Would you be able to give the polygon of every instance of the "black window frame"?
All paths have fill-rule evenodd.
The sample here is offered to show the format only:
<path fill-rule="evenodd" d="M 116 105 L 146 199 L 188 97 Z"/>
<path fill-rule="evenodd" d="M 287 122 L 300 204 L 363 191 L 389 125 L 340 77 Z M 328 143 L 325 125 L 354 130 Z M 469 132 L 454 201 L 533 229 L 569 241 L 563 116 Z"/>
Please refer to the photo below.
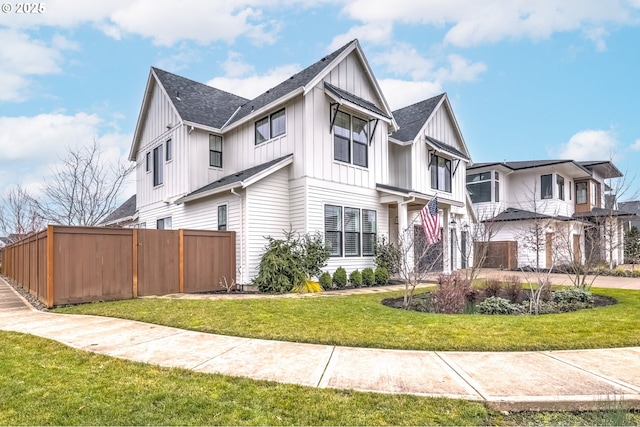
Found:
<path fill-rule="evenodd" d="M 168 162 L 172 160 L 173 156 L 173 146 L 172 139 L 168 139 L 165 144 L 165 161 Z"/>
<path fill-rule="evenodd" d="M 369 153 L 368 149 L 369 145 L 369 121 L 358 116 L 339 110 L 337 110 L 333 126 L 334 161 L 345 163 L 364 168 L 368 168 L 368 163 Z M 348 128 L 344 127 L 339 124 L 338 115 L 345 115 L 348 119 Z M 362 122 L 361 132 L 356 132 L 356 121 Z M 346 157 L 339 158 L 337 154 L 341 152 L 346 152 Z M 347 149 L 337 150 L 339 144 Z M 356 152 L 362 152 L 363 156 L 356 156 Z M 338 129 L 345 130 L 342 134 L 337 132 Z M 363 134 L 364 138 L 359 135 Z"/>
<path fill-rule="evenodd" d="M 156 229 L 161 230 L 171 230 L 172 228 L 172 218 L 173 217 L 169 216 L 168 217 L 158 218 L 156 221 Z M 169 226 L 168 228 L 167 226 L 167 222 Z"/>
<path fill-rule="evenodd" d="M 153 186 L 155 187 L 159 186 L 163 184 L 163 154 L 162 150 L 164 146 L 161 144 L 153 149 Z"/>
<path fill-rule="evenodd" d="M 437 155 L 433 153 L 431 155 L 431 160 L 428 167 L 431 169 L 431 188 L 435 190 L 442 191 L 449 193 L 452 193 L 452 160 L 448 158 Z M 444 183 L 440 183 L 440 175 L 439 171 L 443 168 L 445 178 Z M 439 165 L 442 160 L 443 166 Z"/>
<path fill-rule="evenodd" d="M 211 134 L 209 134 L 209 166 L 212 167 L 223 168 L 223 140 L 222 136 Z M 218 142 L 219 140 L 220 145 L 220 149 L 219 151 L 212 148 L 212 143 Z M 213 164 L 216 162 L 214 161 L 216 154 L 219 155 L 219 164 Z"/>
<path fill-rule="evenodd" d="M 254 122 L 254 145 L 260 145 L 272 139 L 285 134 L 286 132 L 286 108 L 282 108 Z M 274 134 L 273 123 L 274 120 L 279 120 L 281 116 L 284 124 L 280 133 Z M 264 126 L 265 132 L 259 132 L 259 128 Z"/>
<path fill-rule="evenodd" d="M 145 155 L 145 160 L 146 164 L 145 168 L 146 172 L 151 172 L 151 152 L 149 151 L 147 151 Z"/>
<path fill-rule="evenodd" d="M 228 223 L 228 206 L 227 204 L 223 204 L 218 206 L 217 211 L 218 218 L 217 221 L 217 227 L 218 231 L 227 231 Z M 221 220 L 221 213 L 223 213 L 223 223 Z"/>

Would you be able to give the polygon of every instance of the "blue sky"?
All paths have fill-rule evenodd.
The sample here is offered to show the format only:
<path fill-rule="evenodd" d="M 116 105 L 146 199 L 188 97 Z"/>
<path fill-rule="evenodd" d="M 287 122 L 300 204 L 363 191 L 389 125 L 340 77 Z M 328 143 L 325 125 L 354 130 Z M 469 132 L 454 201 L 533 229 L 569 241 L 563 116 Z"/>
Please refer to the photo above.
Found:
<path fill-rule="evenodd" d="M 17 3 L 7 3 L 12 10 L 0 16 L 0 195 L 12 184 L 21 183 L 35 193 L 67 148 L 88 144 L 98 138 L 109 160 L 127 156 L 151 65 L 249 98 L 254 97 L 352 39 L 358 38 L 391 107 L 396 109 L 447 91 L 474 162 L 563 158 L 582 160 L 611 160 L 633 181 L 623 200 L 632 197 L 640 184 L 634 176 L 640 161 L 640 66 L 640 0 L 344 0 L 243 0 L 237 1 L 159 0 L 43 1 L 42 13 L 16 13 Z M 134 193 L 134 184 L 128 185 L 123 198 Z"/>

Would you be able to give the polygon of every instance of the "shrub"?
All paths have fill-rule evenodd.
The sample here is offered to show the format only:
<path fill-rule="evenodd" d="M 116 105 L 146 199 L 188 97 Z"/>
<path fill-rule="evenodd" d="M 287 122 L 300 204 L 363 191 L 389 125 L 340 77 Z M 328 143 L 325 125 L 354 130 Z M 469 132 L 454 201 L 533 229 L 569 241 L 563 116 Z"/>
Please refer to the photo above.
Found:
<path fill-rule="evenodd" d="M 635 269 L 631 271 L 631 277 L 637 278 L 640 277 L 640 269 Z"/>
<path fill-rule="evenodd" d="M 302 284 L 296 285 L 292 288 L 292 293 L 316 293 L 321 292 L 324 290 L 319 283 L 315 281 L 309 280 L 305 280 Z"/>
<path fill-rule="evenodd" d="M 275 239 L 267 236 L 268 243 L 260 262 L 258 276 L 253 280 L 253 284 L 257 286 L 260 292 L 271 293 L 282 293 L 289 292 L 296 286 L 302 286 L 306 278 L 319 275 L 330 254 L 320 233 L 301 236 L 293 231 L 283 232 L 285 239 Z"/>
<path fill-rule="evenodd" d="M 363 280 L 362 275 L 359 270 L 354 270 L 349 276 L 349 281 L 354 288 L 359 288 L 363 285 Z"/>
<path fill-rule="evenodd" d="M 480 314 L 493 315 L 507 315 L 520 314 L 521 310 L 520 306 L 512 304 L 509 300 L 499 297 L 492 296 L 486 299 L 480 303 L 476 305 L 476 312 Z"/>
<path fill-rule="evenodd" d="M 628 277 L 629 275 L 629 271 L 623 268 L 619 267 L 614 270 L 613 269 L 612 275 L 618 277 Z"/>
<path fill-rule="evenodd" d="M 505 283 L 504 290 L 508 299 L 513 303 L 516 303 L 520 301 L 522 296 L 523 292 L 522 284 L 518 276 L 510 276 L 505 278 Z"/>
<path fill-rule="evenodd" d="M 591 305 L 593 304 L 593 295 L 588 291 L 581 288 L 567 288 L 569 289 L 564 289 L 553 292 L 552 299 L 554 303 L 579 303 Z"/>
<path fill-rule="evenodd" d="M 326 272 L 325 272 L 320 275 L 319 280 L 320 285 L 321 285 L 324 290 L 330 290 L 332 287 L 332 278 L 330 273 Z"/>
<path fill-rule="evenodd" d="M 370 287 L 374 285 L 375 283 L 375 274 L 372 268 L 364 268 L 362 272 L 363 285 L 366 286 Z"/>
<path fill-rule="evenodd" d="M 502 289 L 502 282 L 495 278 L 491 278 L 486 280 L 483 289 L 486 297 L 494 297 L 499 296 Z"/>
<path fill-rule="evenodd" d="M 375 263 L 376 267 L 385 267 L 390 274 L 397 274 L 400 268 L 401 256 L 400 250 L 398 246 L 388 241 L 386 237 L 382 236 L 376 243 L 374 248 L 375 258 Z"/>
<path fill-rule="evenodd" d="M 379 266 L 375 268 L 375 281 L 376 285 L 381 286 L 388 284 L 389 280 L 389 275 L 388 271 L 385 267 Z"/>
<path fill-rule="evenodd" d="M 454 273 L 450 275 L 441 274 L 438 279 L 438 288 L 432 293 L 431 302 L 433 311 L 437 313 L 454 314 L 459 314 L 464 312 L 467 304 L 467 295 L 471 288 L 471 281 L 462 277 L 459 273 Z"/>
<path fill-rule="evenodd" d="M 333 284 L 335 284 L 338 289 L 342 289 L 346 287 L 347 281 L 347 276 L 346 271 L 343 267 L 339 267 L 334 273 L 332 278 Z"/>

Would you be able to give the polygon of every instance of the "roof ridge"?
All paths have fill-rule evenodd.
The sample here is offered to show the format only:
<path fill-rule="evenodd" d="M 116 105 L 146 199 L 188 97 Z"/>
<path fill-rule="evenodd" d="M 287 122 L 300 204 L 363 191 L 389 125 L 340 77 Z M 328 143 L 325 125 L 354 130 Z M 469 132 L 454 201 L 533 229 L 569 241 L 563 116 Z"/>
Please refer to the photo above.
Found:
<path fill-rule="evenodd" d="M 178 74 L 170 72 L 154 66 L 150 67 L 155 71 L 159 71 L 162 73 L 168 74 L 179 78 L 196 84 L 202 86 L 237 97 L 248 101 L 250 100 L 244 97 L 220 88 L 206 84 Z"/>

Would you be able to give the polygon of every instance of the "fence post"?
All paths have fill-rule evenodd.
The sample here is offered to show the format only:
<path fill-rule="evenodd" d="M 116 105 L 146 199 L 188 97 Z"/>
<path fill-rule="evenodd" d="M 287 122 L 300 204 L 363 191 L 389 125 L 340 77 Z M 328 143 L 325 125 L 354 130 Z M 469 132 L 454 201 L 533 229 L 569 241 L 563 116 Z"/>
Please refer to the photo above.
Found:
<path fill-rule="evenodd" d="M 132 262 L 133 284 L 132 282 L 133 289 L 132 291 L 134 299 L 138 297 L 138 229 L 134 227 L 132 235 L 132 242 L 133 246 L 132 251 Z"/>
<path fill-rule="evenodd" d="M 48 308 L 53 307 L 54 303 L 54 246 L 54 225 L 47 225 L 47 253 L 46 257 L 47 263 L 47 304 Z"/>
<path fill-rule="evenodd" d="M 184 230 L 179 228 L 179 293 L 184 293 Z"/>

